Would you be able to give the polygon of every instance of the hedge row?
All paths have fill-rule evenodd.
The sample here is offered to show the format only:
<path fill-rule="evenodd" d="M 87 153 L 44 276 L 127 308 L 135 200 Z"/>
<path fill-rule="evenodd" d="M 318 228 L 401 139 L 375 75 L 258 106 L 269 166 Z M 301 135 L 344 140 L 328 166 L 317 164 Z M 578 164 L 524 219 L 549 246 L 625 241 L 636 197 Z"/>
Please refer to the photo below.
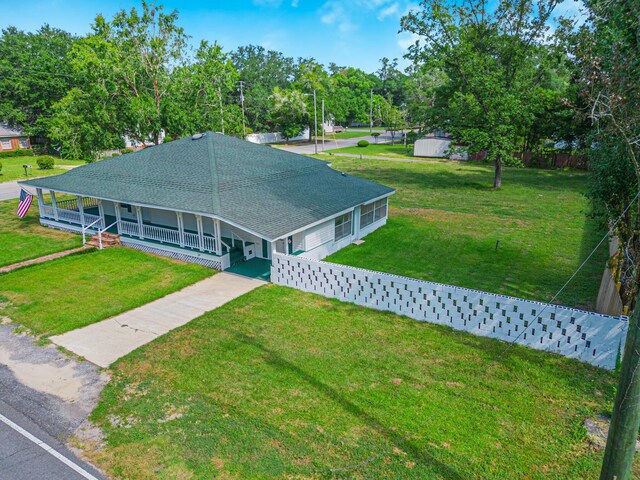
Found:
<path fill-rule="evenodd" d="M 34 154 L 33 150 L 29 149 L 16 149 L 18 150 L 2 151 L 0 153 L 0 158 L 10 158 L 17 157 L 30 156 L 34 156 Z"/>

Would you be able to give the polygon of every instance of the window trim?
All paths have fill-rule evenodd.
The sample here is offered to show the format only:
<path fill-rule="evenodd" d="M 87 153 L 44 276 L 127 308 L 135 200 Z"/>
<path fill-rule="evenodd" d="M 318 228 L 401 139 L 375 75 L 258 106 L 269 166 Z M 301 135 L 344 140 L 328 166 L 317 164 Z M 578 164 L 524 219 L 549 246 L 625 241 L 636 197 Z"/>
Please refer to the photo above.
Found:
<path fill-rule="evenodd" d="M 353 229 L 353 212 L 351 211 L 335 218 L 334 223 L 334 241 L 338 241 L 342 239 L 346 238 L 352 235 Z M 340 237 L 338 234 L 339 230 L 341 232 Z M 348 224 L 348 230 L 345 228 Z"/>
<path fill-rule="evenodd" d="M 361 207 L 360 222 L 360 228 L 365 228 L 377 222 L 386 218 L 388 213 L 388 197 L 366 204 Z"/>

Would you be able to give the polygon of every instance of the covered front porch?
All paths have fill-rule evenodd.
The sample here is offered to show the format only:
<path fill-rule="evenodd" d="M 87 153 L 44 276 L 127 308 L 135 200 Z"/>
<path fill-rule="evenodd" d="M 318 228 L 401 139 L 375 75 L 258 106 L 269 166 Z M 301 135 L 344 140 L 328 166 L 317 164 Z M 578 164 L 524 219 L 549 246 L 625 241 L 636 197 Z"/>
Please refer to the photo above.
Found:
<path fill-rule="evenodd" d="M 269 259 L 272 243 L 214 217 L 187 212 L 177 211 L 81 196 L 58 195 L 61 199 L 56 198 L 56 192 L 50 191 L 47 199 L 41 189 L 36 189 L 42 225 L 78 232 L 82 234 L 84 239 L 88 236 L 97 236 L 102 245 L 102 237 L 105 232 L 119 235 L 121 243 L 126 246 L 149 252 L 200 264 L 221 270 L 225 270 L 247 260 L 256 259 Z"/>

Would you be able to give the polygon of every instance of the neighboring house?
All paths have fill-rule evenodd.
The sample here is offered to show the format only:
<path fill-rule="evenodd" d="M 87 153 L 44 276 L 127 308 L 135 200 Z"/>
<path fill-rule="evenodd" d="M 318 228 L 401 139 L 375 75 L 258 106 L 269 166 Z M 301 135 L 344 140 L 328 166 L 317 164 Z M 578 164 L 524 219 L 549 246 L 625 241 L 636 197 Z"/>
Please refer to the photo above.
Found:
<path fill-rule="evenodd" d="M 6 124 L 0 122 L 0 152 L 4 151 L 22 149 L 30 149 L 31 147 L 29 137 L 23 133 L 20 129 L 10 127 Z"/>
<path fill-rule="evenodd" d="M 327 162 L 209 132 L 76 168 L 60 175 L 19 182 L 24 186 L 36 188 L 42 225 L 79 232 L 84 230 L 92 234 L 107 231 L 118 234 L 123 245 L 224 270 L 236 263 L 254 258 L 270 259 L 273 251 L 320 259 L 363 237 L 386 223 L 388 211 L 387 200 L 394 190 L 385 186 L 333 170 Z M 75 195 L 73 199 L 60 201 L 55 198 L 57 193 Z M 50 191 L 50 201 L 46 203 L 43 190 Z"/>

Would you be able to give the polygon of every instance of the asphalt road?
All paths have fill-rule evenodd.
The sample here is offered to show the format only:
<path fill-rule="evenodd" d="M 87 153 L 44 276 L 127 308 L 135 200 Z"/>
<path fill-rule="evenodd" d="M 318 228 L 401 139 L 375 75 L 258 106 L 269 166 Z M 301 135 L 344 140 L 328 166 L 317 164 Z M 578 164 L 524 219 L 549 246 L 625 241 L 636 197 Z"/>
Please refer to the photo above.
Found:
<path fill-rule="evenodd" d="M 42 347 L 35 344 L 32 337 L 12 333 L 13 328 L 0 323 L 0 480 L 90 480 L 107 478 L 78 458 L 62 443 L 77 430 L 93 407 L 106 378 L 102 378 L 98 368 L 87 362 L 77 362 L 69 360 L 52 345 Z M 68 387 L 78 382 L 78 394 Z M 65 399 L 52 392 L 67 396 L 74 392 L 73 398 Z M 84 470 L 88 475 L 79 474 L 78 469 Z M 78 467 L 75 471 L 73 465 Z"/>
<path fill-rule="evenodd" d="M 83 480 L 106 479 L 100 473 L 75 457 L 66 447 L 35 424 L 33 420 L 22 414 L 2 400 L 0 400 L 0 480 Z M 6 419 L 18 425 L 66 459 L 67 464 L 33 441 L 6 424 Z"/>
<path fill-rule="evenodd" d="M 318 142 L 318 153 L 346 147 L 355 146 L 360 140 L 366 140 L 370 143 L 376 143 L 376 139 L 371 136 L 358 137 L 354 138 L 333 140 L 326 135 L 324 148 L 319 137 Z M 295 153 L 308 155 L 315 153 L 315 143 L 298 145 L 283 147 L 281 149 Z M 387 131 L 377 138 L 377 143 L 386 143 L 390 141 L 391 137 Z"/>
<path fill-rule="evenodd" d="M 18 198 L 20 193 L 20 188 L 17 183 L 17 181 L 8 182 L 0 183 L 0 201 L 9 199 Z"/>

